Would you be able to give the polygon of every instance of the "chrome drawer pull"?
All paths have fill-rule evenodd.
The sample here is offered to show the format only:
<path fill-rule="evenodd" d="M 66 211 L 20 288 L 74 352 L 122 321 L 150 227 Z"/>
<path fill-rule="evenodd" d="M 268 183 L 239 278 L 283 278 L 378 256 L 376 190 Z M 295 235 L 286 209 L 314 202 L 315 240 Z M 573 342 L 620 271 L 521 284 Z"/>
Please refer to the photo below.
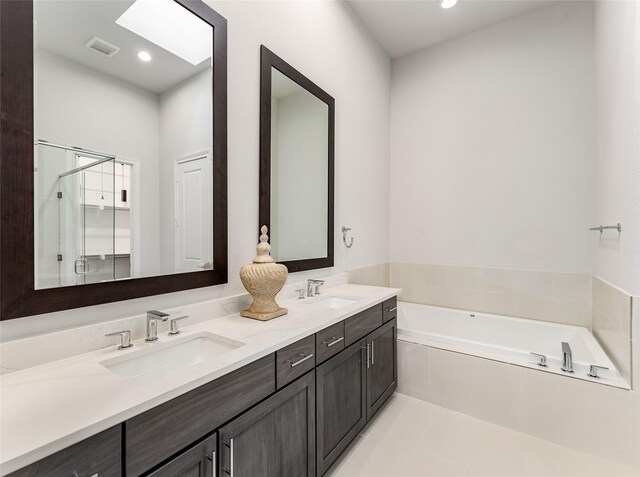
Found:
<path fill-rule="evenodd" d="M 388 312 L 392 312 L 397 310 L 397 306 L 392 308 L 387 308 L 386 311 Z"/>
<path fill-rule="evenodd" d="M 331 347 L 340 342 L 344 340 L 344 337 L 339 337 L 333 336 L 330 340 L 326 340 L 322 342 L 328 346 L 326 347 Z"/>
<path fill-rule="evenodd" d="M 310 355 L 305 356 L 304 357 L 304 353 L 300 353 L 300 356 L 303 356 L 302 358 L 296 361 L 289 360 L 290 363 L 292 368 L 297 366 L 310 359 L 314 357 L 313 353 L 309 354 Z"/>

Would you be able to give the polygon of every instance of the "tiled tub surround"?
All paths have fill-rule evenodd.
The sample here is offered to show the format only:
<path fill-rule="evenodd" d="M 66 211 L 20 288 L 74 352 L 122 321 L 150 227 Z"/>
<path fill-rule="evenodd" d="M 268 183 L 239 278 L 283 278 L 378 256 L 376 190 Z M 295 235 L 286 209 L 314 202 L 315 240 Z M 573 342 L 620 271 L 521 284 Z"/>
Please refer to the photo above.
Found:
<path fill-rule="evenodd" d="M 379 264 L 347 271 L 348 272 L 348 282 L 351 283 L 364 285 L 388 287 L 390 282 L 390 264 L 388 263 Z"/>
<path fill-rule="evenodd" d="M 390 263 L 390 284 L 403 289 L 400 300 L 410 302 L 539 320 L 585 327 L 591 329 L 591 274 L 560 273 L 537 271 L 406 263 Z"/>
<path fill-rule="evenodd" d="M 632 386 L 632 296 L 599 278 L 591 275 L 485 268 L 399 263 L 388 263 L 348 271 L 349 283 L 391 286 L 404 289 L 398 299 L 407 302 L 431 305 L 585 327 L 591 331 L 625 380 Z M 389 270 L 388 282 L 384 275 L 384 270 Z"/>
<path fill-rule="evenodd" d="M 593 280 L 593 291 L 592 322 L 593 334 L 601 344 L 624 378 L 633 385 L 632 378 L 632 361 L 631 357 L 632 347 L 632 297 L 621 290 L 594 275 Z"/>
<path fill-rule="evenodd" d="M 0 446 L 0 473 L 5 474 L 43 458 L 138 414 L 239 368 L 300 339 L 396 295 L 399 290 L 345 284 L 325 289 L 320 297 L 299 301 L 295 299 L 282 300 L 281 304 L 289 309 L 289 314 L 269 322 L 262 322 L 240 317 L 238 313 L 211 319 L 209 312 L 216 313 L 217 302 L 199 304 L 181 310 L 193 317 L 191 325 L 183 322 L 182 333 L 174 339 L 182 340 L 199 333 L 210 332 L 245 344 L 232 350 L 218 358 L 160 378 L 141 382 L 116 375 L 100 364 L 106 360 L 171 342 L 174 337 L 168 336 L 164 328 L 160 329 L 158 342 L 149 344 L 141 340 L 134 341 L 134 348 L 118 352 L 116 345 L 6 374 L 0 377 L 0 424 L 2 431 Z M 340 309 L 320 309 L 309 306 L 312 302 L 331 295 L 349 296 L 359 300 Z M 96 330 L 86 335 L 92 341 L 96 341 Z"/>
<path fill-rule="evenodd" d="M 629 389 L 627 381 L 620 375 L 611 361 L 587 328 L 472 312 L 410 303 L 398 302 L 398 338 L 406 341 L 502 362 L 556 374 L 570 378 L 590 381 L 599 384 Z M 562 362 L 562 342 L 568 342 L 572 350 L 573 373 L 567 373 L 561 370 Z M 607 368 L 599 371 L 599 378 L 588 377 L 591 364 Z M 539 367 L 539 358 L 530 353 L 535 352 L 546 356 L 546 367 Z"/>
<path fill-rule="evenodd" d="M 409 342 L 399 335 L 398 348 L 398 392 L 486 421 L 608 460 L 640 470 L 640 396 L 635 392 L 580 380 L 492 360 Z"/>

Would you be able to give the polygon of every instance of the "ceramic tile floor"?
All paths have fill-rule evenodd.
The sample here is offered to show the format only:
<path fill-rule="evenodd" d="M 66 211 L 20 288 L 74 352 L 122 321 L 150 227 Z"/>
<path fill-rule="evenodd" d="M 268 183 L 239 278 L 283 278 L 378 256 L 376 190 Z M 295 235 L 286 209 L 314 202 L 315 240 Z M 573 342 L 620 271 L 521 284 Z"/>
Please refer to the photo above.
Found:
<path fill-rule="evenodd" d="M 354 441 L 349 449 L 334 465 L 326 476 L 333 477 L 416 477 L 420 476 L 439 477 L 463 476 L 510 477 L 597 477 L 640 476 L 640 472 L 564 447 L 486 422 L 413 398 L 396 393 L 382 410 Z"/>

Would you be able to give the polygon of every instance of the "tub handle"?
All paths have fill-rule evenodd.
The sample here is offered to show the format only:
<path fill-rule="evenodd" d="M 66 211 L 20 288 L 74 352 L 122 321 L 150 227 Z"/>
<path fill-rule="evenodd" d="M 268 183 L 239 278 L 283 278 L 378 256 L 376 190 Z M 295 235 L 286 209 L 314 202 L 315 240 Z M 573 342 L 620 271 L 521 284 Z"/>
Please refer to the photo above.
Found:
<path fill-rule="evenodd" d="M 607 367 L 595 365 L 590 365 L 590 369 L 588 375 L 589 377 L 598 379 L 601 376 L 598 376 L 598 371 L 601 370 L 608 370 L 609 368 Z"/>
<path fill-rule="evenodd" d="M 530 352 L 530 354 L 535 356 L 539 358 L 538 366 L 543 367 L 548 367 L 547 363 L 547 359 L 546 355 L 541 354 L 533 352 Z"/>

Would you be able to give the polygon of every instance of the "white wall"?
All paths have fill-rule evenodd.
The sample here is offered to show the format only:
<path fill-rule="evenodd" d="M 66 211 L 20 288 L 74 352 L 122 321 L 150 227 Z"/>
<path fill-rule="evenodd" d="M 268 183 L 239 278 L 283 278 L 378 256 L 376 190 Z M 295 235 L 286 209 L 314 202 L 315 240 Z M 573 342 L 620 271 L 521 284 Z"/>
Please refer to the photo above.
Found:
<path fill-rule="evenodd" d="M 631 294 L 640 295 L 640 115 L 640 56 L 638 19 L 640 8 L 635 1 L 599 1 L 595 7 L 595 48 L 597 87 L 596 164 L 596 210 L 595 223 L 609 225 L 620 221 L 624 230 L 619 234 L 609 231 L 594 238 L 595 275 Z"/>
<path fill-rule="evenodd" d="M 389 187 L 389 109 L 390 63 L 388 58 L 366 31 L 345 3 L 336 1 L 299 2 L 261 1 L 257 2 L 213 1 L 210 5 L 228 19 L 228 94 L 229 284 L 207 288 L 6 321 L 0 324 L 3 339 L 96 321 L 102 321 L 140 314 L 146 309 L 178 306 L 196 301 L 231 295 L 243 291 L 238 274 L 240 267 L 254 258 L 258 235 L 258 188 L 260 45 L 264 44 L 311 79 L 336 99 L 336 137 L 335 268 L 297 273 L 288 280 L 295 281 L 388 261 Z M 340 228 L 343 224 L 352 227 L 356 241 L 348 253 L 342 244 Z"/>
<path fill-rule="evenodd" d="M 160 95 L 160 189 L 160 235 L 161 265 L 162 273 L 175 273 L 175 238 L 174 207 L 175 185 L 174 168 L 177 158 L 212 149 L 212 69 L 207 69 L 182 82 Z"/>
<path fill-rule="evenodd" d="M 38 92 L 36 137 L 56 143 L 76 146 L 97 151 L 112 153 L 140 161 L 140 173 L 144 178 L 140 183 L 140 196 L 144 199 L 140 205 L 141 227 L 141 266 L 146 275 L 158 274 L 160 248 L 156 239 L 159 230 L 158 189 L 158 136 L 159 132 L 157 95 L 115 79 L 44 50 L 37 50 L 36 87 Z"/>
<path fill-rule="evenodd" d="M 391 261 L 580 273 L 591 272 L 591 226 L 594 219 L 593 171 L 594 157 L 593 9 L 588 2 L 562 2 L 519 16 L 397 60 L 393 63 L 391 125 Z"/>

